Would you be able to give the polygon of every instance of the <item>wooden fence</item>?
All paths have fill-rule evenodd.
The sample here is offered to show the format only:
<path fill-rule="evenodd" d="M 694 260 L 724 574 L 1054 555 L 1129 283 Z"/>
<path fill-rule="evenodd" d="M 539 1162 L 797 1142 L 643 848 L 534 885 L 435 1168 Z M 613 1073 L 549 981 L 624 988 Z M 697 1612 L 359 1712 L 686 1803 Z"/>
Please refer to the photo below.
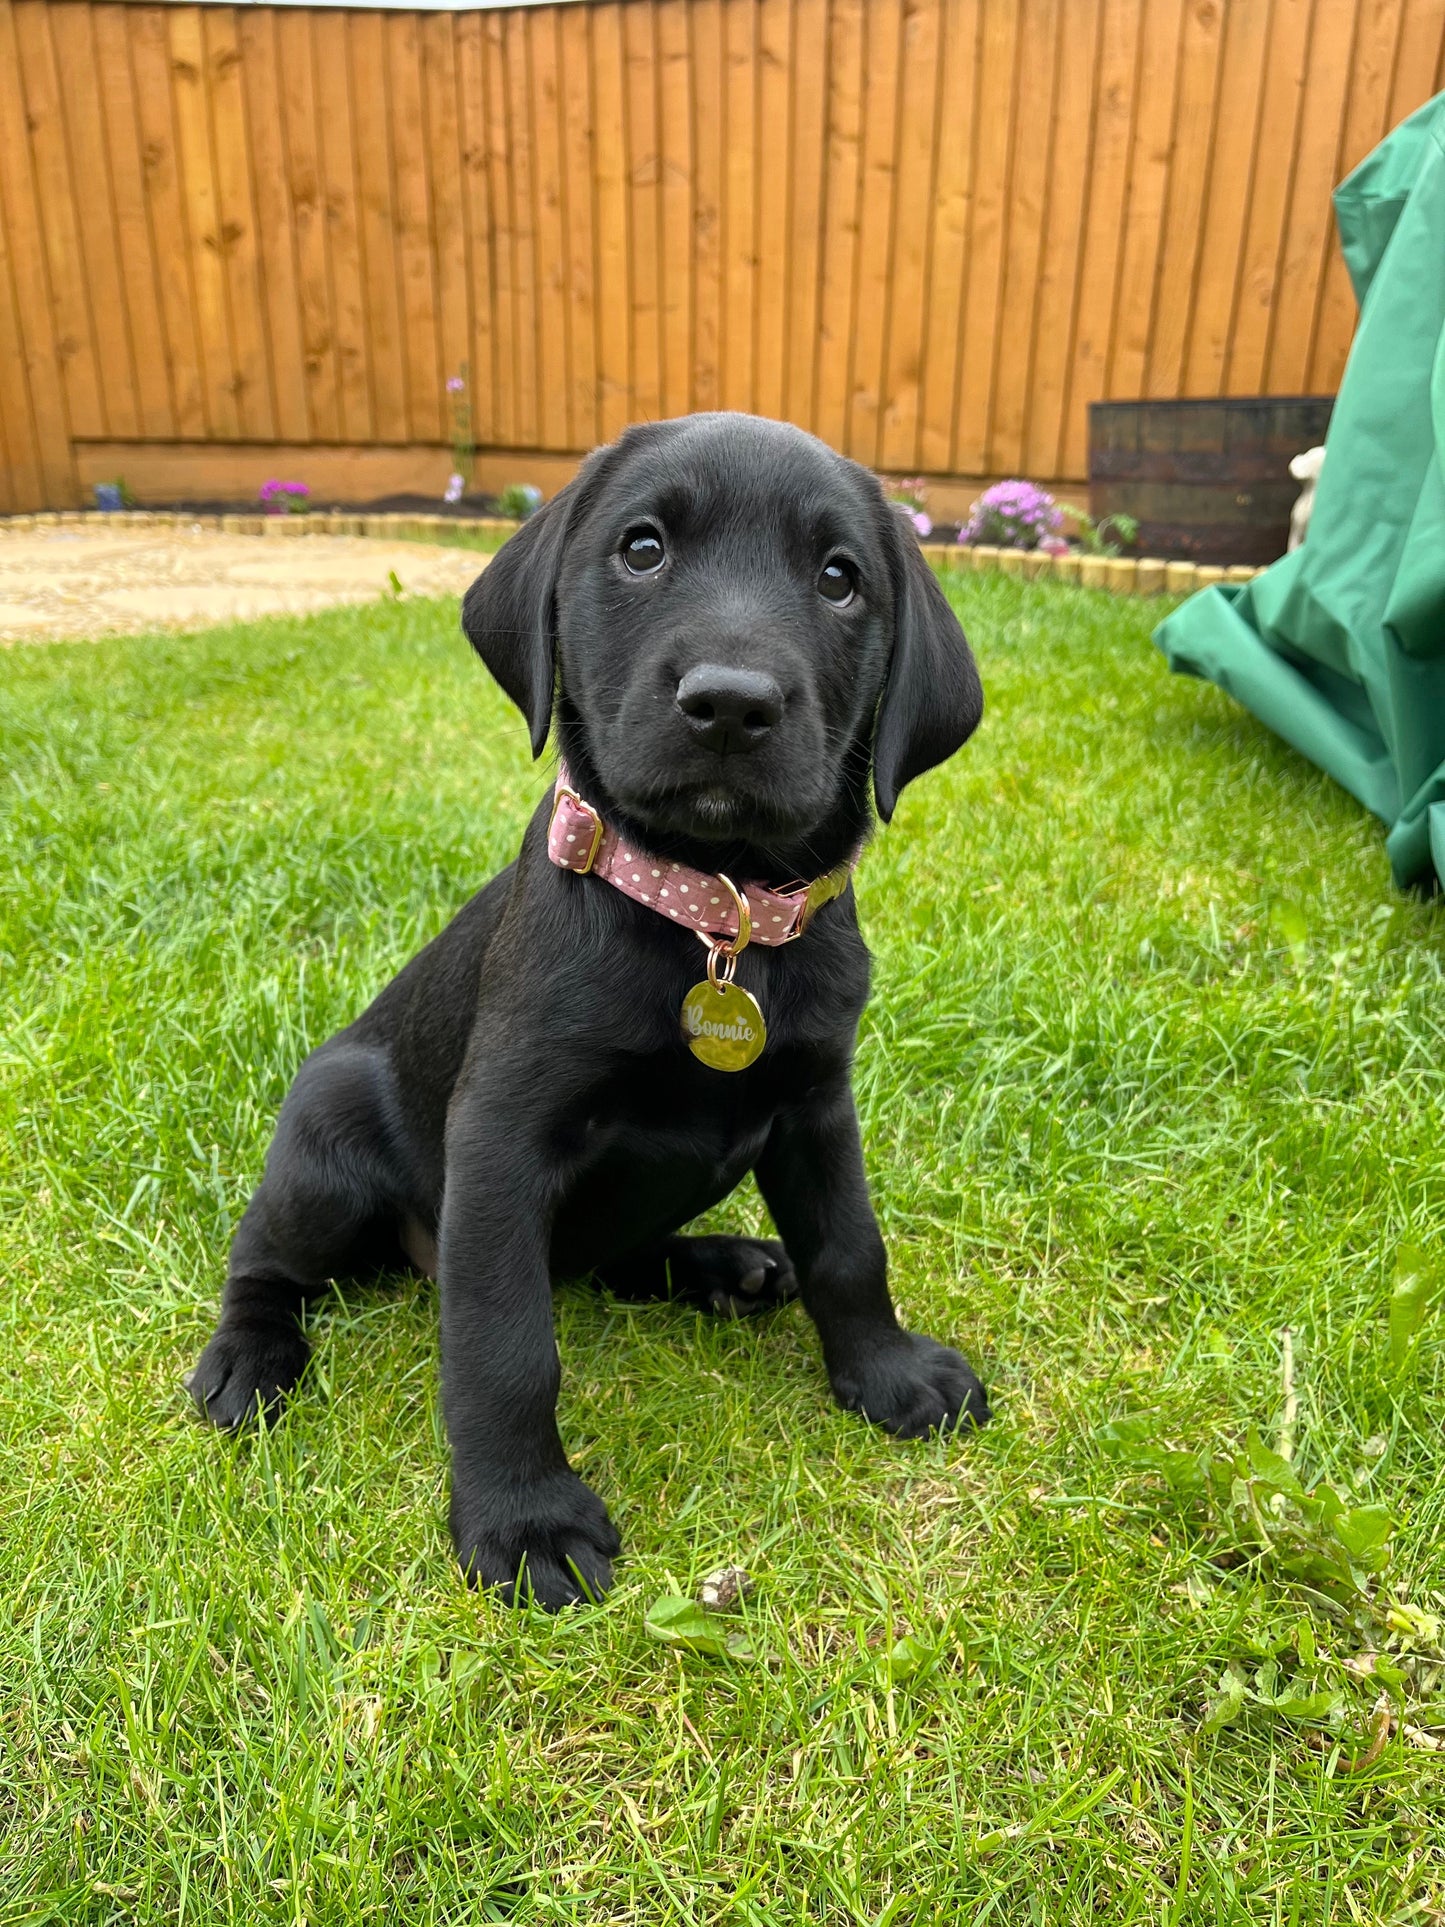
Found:
<path fill-rule="evenodd" d="M 1349 347 L 1355 311 L 1333 232 L 1328 191 L 1389 127 L 1445 84 L 1445 0 L 608 0 L 465 13 L 0 0 L 0 509 L 75 502 L 98 478 L 121 473 L 144 498 L 248 495 L 266 475 L 296 476 L 329 497 L 440 487 L 450 465 L 448 376 L 467 368 L 481 479 L 559 481 L 579 453 L 634 419 L 731 406 L 794 419 L 871 466 L 956 481 L 1016 472 L 1064 482 L 1084 475 L 1090 398 L 1332 391 Z"/>

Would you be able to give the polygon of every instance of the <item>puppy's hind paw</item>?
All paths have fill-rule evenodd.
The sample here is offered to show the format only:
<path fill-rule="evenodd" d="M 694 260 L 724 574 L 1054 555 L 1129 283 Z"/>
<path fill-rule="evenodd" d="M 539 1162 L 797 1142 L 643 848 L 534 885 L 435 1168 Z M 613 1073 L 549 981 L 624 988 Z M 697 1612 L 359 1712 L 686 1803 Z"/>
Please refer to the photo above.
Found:
<path fill-rule="evenodd" d="M 285 1398 L 299 1380 L 309 1357 L 309 1346 L 298 1326 L 227 1325 L 220 1325 L 193 1370 L 183 1381 L 202 1416 L 221 1429 L 235 1430 L 258 1418 L 269 1423 L 276 1417 Z"/>
<path fill-rule="evenodd" d="M 753 1316 L 776 1309 L 798 1296 L 798 1282 L 784 1246 L 778 1241 L 729 1236 L 694 1236 L 683 1241 L 668 1263 L 673 1295 L 715 1316 L 734 1319 Z"/>

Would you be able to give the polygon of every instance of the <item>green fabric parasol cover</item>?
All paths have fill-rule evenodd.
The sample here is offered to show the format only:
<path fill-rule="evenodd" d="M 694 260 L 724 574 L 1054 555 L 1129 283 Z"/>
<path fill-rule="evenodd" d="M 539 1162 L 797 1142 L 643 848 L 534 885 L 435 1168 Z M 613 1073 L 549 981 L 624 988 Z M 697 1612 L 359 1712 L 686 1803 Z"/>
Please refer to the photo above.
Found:
<path fill-rule="evenodd" d="M 1404 121 L 1337 189 L 1333 198 L 1343 250 L 1360 307 L 1360 321 L 1332 419 L 1309 531 L 1304 544 L 1247 585 L 1215 586 L 1193 597 L 1160 626 L 1154 639 L 1175 670 L 1211 679 L 1334 777 L 1389 826 L 1387 849 L 1397 883 L 1445 879 L 1445 93 Z"/>

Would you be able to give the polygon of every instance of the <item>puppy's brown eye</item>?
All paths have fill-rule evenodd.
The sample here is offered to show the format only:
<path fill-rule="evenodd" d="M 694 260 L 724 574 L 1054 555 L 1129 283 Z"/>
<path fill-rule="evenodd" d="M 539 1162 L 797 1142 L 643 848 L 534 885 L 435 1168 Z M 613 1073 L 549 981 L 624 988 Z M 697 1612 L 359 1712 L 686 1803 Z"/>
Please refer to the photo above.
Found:
<path fill-rule="evenodd" d="M 653 528 L 643 526 L 630 530 L 624 537 L 621 552 L 625 565 L 630 572 L 641 575 L 654 572 L 661 566 L 664 559 L 664 550 L 661 538 Z"/>
<path fill-rule="evenodd" d="M 857 591 L 858 583 L 857 574 L 852 564 L 836 556 L 825 563 L 818 579 L 818 590 L 821 595 L 836 606 L 842 607 L 851 602 Z"/>

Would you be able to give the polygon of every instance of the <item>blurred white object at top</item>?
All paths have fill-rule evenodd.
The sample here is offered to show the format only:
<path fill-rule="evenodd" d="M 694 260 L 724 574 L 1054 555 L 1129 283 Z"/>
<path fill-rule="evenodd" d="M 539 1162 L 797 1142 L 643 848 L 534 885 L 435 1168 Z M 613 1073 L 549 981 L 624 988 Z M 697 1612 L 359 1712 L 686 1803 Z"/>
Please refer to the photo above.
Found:
<path fill-rule="evenodd" d="M 1291 475 L 1304 486 L 1292 510 L 1288 549 L 1293 552 L 1304 541 L 1312 514 L 1316 485 L 1324 464 L 1326 449 L 1321 444 L 1293 457 L 1289 465 Z"/>

